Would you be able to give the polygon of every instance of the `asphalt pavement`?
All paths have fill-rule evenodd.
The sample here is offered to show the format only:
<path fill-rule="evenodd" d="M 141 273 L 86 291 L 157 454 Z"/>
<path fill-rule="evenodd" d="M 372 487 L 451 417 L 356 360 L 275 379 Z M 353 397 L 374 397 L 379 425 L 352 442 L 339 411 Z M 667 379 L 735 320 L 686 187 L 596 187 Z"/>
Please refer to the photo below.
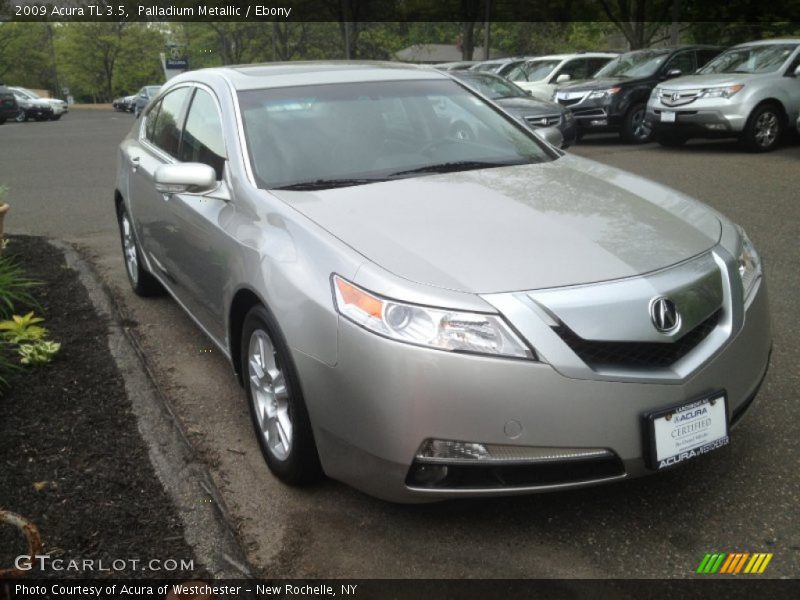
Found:
<path fill-rule="evenodd" d="M 800 145 L 796 141 L 769 155 L 745 154 L 732 142 L 692 142 L 684 148 L 666 150 L 654 144 L 637 147 L 621 145 L 615 137 L 586 138 L 569 151 L 655 179 L 710 204 L 743 225 L 762 254 L 767 272 L 775 339 L 772 367 L 753 410 L 733 433 L 731 445 L 673 471 L 638 480 L 578 491 L 500 499 L 463 500 L 429 505 L 393 505 L 369 497 L 332 480 L 305 491 L 286 487 L 268 474 L 252 434 L 243 393 L 223 357 L 169 298 L 143 300 L 131 294 L 125 277 L 112 203 L 117 146 L 134 122 L 132 116 L 107 110 L 75 110 L 57 122 L 0 125 L 0 183 L 10 186 L 8 232 L 44 235 L 71 243 L 90 259 L 143 350 L 151 373 L 211 473 L 225 507 L 256 571 L 271 577 L 691 577 L 706 552 L 771 552 L 775 555 L 763 577 L 796 577 L 800 572 L 800 438 L 797 434 L 800 350 L 798 225 L 800 218 Z"/>

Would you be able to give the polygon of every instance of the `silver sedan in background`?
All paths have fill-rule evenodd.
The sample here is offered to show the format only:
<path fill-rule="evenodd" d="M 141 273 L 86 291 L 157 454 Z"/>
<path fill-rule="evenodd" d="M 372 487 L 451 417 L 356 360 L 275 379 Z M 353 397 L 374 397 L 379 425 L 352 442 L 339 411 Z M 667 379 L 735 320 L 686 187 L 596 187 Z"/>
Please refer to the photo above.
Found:
<path fill-rule="evenodd" d="M 171 78 L 120 146 L 115 202 L 128 276 L 136 294 L 151 295 L 166 289 L 229 359 L 245 390 L 256 435 L 268 466 L 282 481 L 300 485 L 326 474 L 386 500 L 414 502 L 465 496 L 529 493 L 610 482 L 670 468 L 729 443 L 731 429 L 750 405 L 768 367 L 771 339 L 766 287 L 758 254 L 741 227 L 699 202 L 646 179 L 559 151 L 487 99 L 435 69 L 380 63 L 290 63 L 207 69 Z M 456 135 L 455 121 L 470 123 L 474 136 Z"/>

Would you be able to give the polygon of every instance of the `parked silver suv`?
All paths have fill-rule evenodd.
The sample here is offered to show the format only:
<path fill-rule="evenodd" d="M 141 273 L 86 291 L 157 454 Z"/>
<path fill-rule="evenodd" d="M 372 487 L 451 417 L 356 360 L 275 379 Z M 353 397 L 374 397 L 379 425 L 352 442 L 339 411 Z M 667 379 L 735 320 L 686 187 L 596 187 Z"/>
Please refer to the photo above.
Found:
<path fill-rule="evenodd" d="M 690 137 L 738 137 L 749 150 L 756 152 L 770 151 L 779 144 L 782 136 L 797 119 L 800 112 L 800 39 L 776 39 L 739 45 L 729 49 L 710 62 L 696 74 L 671 80 L 656 87 L 651 94 L 647 108 L 647 119 L 654 128 L 657 141 L 664 145 L 675 146 L 685 143 Z"/>

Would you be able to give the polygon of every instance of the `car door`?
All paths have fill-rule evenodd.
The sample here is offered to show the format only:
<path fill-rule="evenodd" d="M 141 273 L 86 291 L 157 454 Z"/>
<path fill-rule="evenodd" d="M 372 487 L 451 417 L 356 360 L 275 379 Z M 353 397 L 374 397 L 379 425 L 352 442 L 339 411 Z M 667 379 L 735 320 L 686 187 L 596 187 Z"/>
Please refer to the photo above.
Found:
<path fill-rule="evenodd" d="M 132 173 L 129 181 L 130 207 L 140 246 L 153 272 L 173 292 L 176 282 L 171 263 L 170 248 L 174 247 L 174 238 L 181 236 L 178 226 L 172 219 L 167 197 L 155 189 L 155 172 L 161 165 L 174 163 L 177 159 L 183 119 L 192 88 L 184 86 L 172 90 L 146 112 L 137 144 L 128 145 L 125 151 Z"/>
<path fill-rule="evenodd" d="M 212 90 L 198 85 L 195 89 L 189 105 L 182 133 L 178 157 L 181 162 L 197 162 L 211 166 L 215 170 L 218 182 L 215 189 L 202 193 L 181 193 L 171 195 L 166 203 L 169 213 L 169 220 L 181 234 L 169 238 L 168 256 L 178 298 L 208 332 L 220 342 L 225 336 L 224 297 L 227 286 L 230 258 L 235 254 L 236 244 L 224 229 L 236 221 L 236 208 L 230 197 L 230 190 L 226 175 L 227 153 L 219 104 Z"/>
<path fill-rule="evenodd" d="M 800 47 L 795 51 L 795 55 L 781 78 L 781 84 L 785 91 L 788 100 L 786 108 L 789 119 L 789 127 L 792 127 L 800 114 L 800 76 L 795 75 L 795 71 L 800 65 Z"/>

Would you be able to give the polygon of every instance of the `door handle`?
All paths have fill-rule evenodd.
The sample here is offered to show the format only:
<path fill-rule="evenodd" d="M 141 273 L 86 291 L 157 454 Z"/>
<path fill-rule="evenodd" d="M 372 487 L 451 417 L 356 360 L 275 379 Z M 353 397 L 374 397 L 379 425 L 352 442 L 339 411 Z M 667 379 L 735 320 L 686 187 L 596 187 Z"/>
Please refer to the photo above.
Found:
<path fill-rule="evenodd" d="M 129 159 L 131 165 L 131 169 L 135 172 L 138 168 L 140 164 L 140 160 L 141 160 L 139 156 L 130 156 Z"/>

